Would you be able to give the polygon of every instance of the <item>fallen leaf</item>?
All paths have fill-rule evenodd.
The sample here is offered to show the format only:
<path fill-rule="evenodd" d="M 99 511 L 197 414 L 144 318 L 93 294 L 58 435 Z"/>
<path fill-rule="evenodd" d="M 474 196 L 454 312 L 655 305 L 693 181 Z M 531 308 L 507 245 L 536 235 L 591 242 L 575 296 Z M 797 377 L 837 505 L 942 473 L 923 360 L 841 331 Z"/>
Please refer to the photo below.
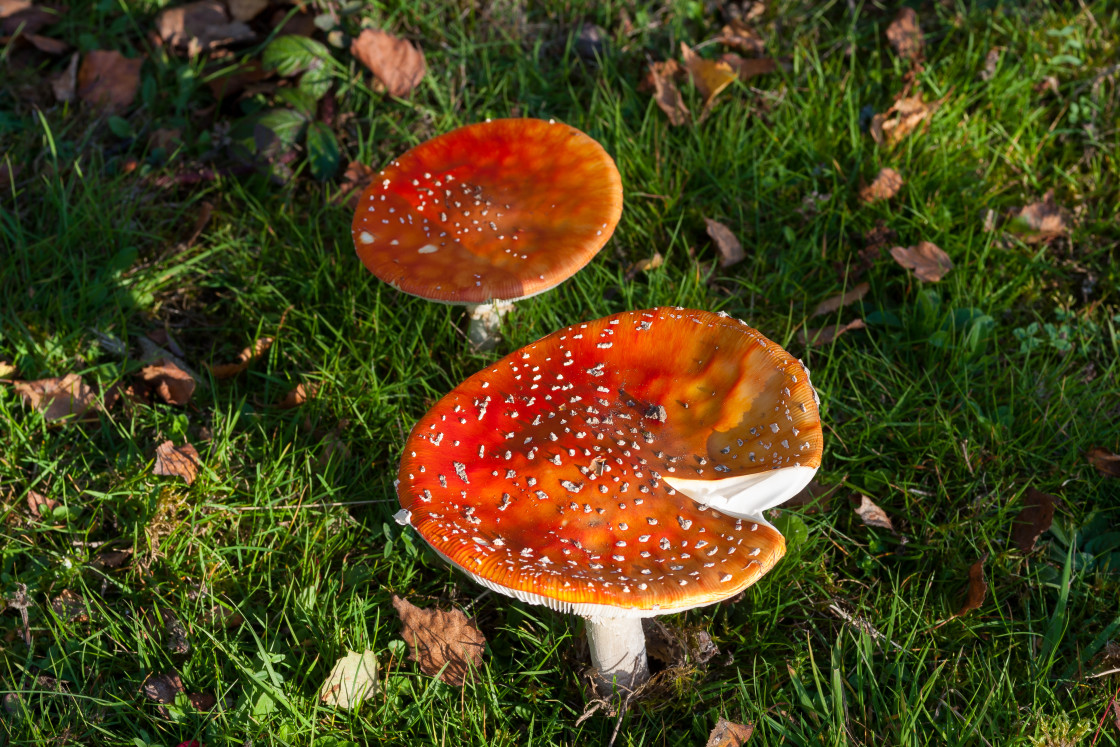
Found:
<path fill-rule="evenodd" d="M 650 62 L 643 83 L 652 89 L 655 103 L 667 116 L 671 125 L 676 126 L 684 124 L 690 117 L 690 113 L 676 84 L 675 79 L 683 69 L 674 59 L 664 62 Z"/>
<path fill-rule="evenodd" d="M 33 490 L 29 490 L 27 497 L 27 502 L 28 508 L 32 516 L 37 519 L 43 519 L 50 518 L 54 509 L 60 505 L 58 501 L 43 495 Z"/>
<path fill-rule="evenodd" d="M 662 266 L 664 262 L 664 259 L 660 252 L 655 252 L 652 257 L 646 258 L 633 263 L 627 270 L 624 277 L 628 280 L 632 279 L 640 273 L 647 272 Z"/>
<path fill-rule="evenodd" d="M 737 79 L 737 73 L 727 62 L 709 60 L 699 56 L 683 42 L 681 42 L 681 54 L 684 65 L 698 91 L 703 98 L 705 111 L 710 108 L 716 96 L 729 85 Z"/>
<path fill-rule="evenodd" d="M 1090 464 L 1096 468 L 1102 475 L 1120 478 L 1120 456 L 1106 449 L 1099 447 L 1094 447 L 1087 452 L 1087 457 Z"/>
<path fill-rule="evenodd" d="M 704 218 L 707 232 L 715 244 L 720 254 L 719 263 L 721 267 L 729 267 L 744 259 L 746 255 L 742 248 L 741 244 L 728 227 L 721 223 L 709 218 Z"/>
<path fill-rule="evenodd" d="M 66 69 L 50 77 L 49 80 L 52 91 L 57 101 L 61 103 L 69 103 L 75 99 L 77 88 L 77 79 L 80 57 L 79 52 L 74 52 L 71 57 Z"/>
<path fill-rule="evenodd" d="M 157 32 L 162 40 L 173 49 L 193 57 L 203 51 L 254 39 L 256 34 L 244 23 L 236 20 L 231 21 L 223 4 L 217 0 L 198 0 L 194 2 L 164 10 L 156 18 L 155 23 Z"/>
<path fill-rule="evenodd" d="M 145 696 L 159 704 L 158 711 L 163 718 L 170 718 L 170 712 L 165 706 L 174 702 L 179 693 L 185 693 L 185 689 L 178 673 L 173 671 L 169 673 L 150 674 L 145 680 L 141 687 L 141 691 Z"/>
<path fill-rule="evenodd" d="M 120 114 L 132 104 L 140 85 L 140 71 L 144 61 L 143 58 L 128 58 L 114 50 L 94 50 L 87 53 L 82 60 L 78 71 L 76 95 L 80 100 L 98 109 L 105 114 Z"/>
<path fill-rule="evenodd" d="M 420 83 L 426 72 L 426 64 L 423 52 L 408 41 L 380 30 L 366 29 L 351 43 L 350 52 L 363 64 L 384 84 L 389 94 L 395 97 L 405 97 Z"/>
<path fill-rule="evenodd" d="M 983 603 L 987 595 L 988 587 L 984 576 L 983 567 L 988 556 L 986 552 L 981 558 L 970 566 L 968 573 L 969 578 L 965 601 L 959 610 L 955 613 L 954 617 L 960 617 L 979 608 Z"/>
<path fill-rule="evenodd" d="M 6 361 L 0 360 L 0 379 L 6 379 L 11 377 L 17 370 L 16 366 Z"/>
<path fill-rule="evenodd" d="M 70 44 L 62 40 L 31 33 L 22 33 L 18 38 L 23 40 L 30 44 L 40 51 L 51 55 L 58 56 L 63 54 L 71 48 Z"/>
<path fill-rule="evenodd" d="M 364 653 L 349 651 L 347 655 L 336 661 L 328 677 L 319 690 L 320 700 L 329 705 L 345 709 L 350 709 L 378 693 L 378 663 L 373 651 L 367 649 Z"/>
<path fill-rule="evenodd" d="M 1029 487 L 1024 495 L 1023 506 L 1013 523 L 1011 537 L 1014 544 L 1024 553 L 1032 552 L 1040 535 L 1050 529 L 1055 511 L 1055 498 L 1050 495 Z"/>
<path fill-rule="evenodd" d="M 871 203 L 892 198 L 896 195 L 904 183 L 902 177 L 893 169 L 886 167 L 881 169 L 871 184 L 860 190 L 859 199 L 865 203 Z"/>
<path fill-rule="evenodd" d="M 36 33 L 46 26 L 58 22 L 65 8 L 58 6 L 36 4 L 28 0 L 0 0 L 0 35 L 8 36 L 19 31 L 24 35 Z"/>
<path fill-rule="evenodd" d="M 869 290 L 870 287 L 868 282 L 862 282 L 842 294 L 827 299 L 819 303 L 812 313 L 813 317 L 831 313 L 843 307 L 860 300 Z"/>
<path fill-rule="evenodd" d="M 1029 244 L 1047 242 L 1068 233 L 1068 225 L 1063 210 L 1054 203 L 1054 190 L 1048 190 L 1041 201 L 1026 206 L 1013 216 L 1006 226 L 1007 230 L 1017 235 L 1020 239 Z"/>
<path fill-rule="evenodd" d="M 79 375 L 71 373 L 61 378 L 51 378 L 32 381 L 13 381 L 13 387 L 27 405 L 43 413 L 45 419 L 49 421 L 59 420 L 71 415 L 80 417 L 95 406 L 95 398 L 91 388 L 85 384 Z"/>
<path fill-rule="evenodd" d="M 705 747 L 740 747 L 746 744 L 753 733 L 753 724 L 739 724 L 728 721 L 721 717 L 711 732 Z"/>
<path fill-rule="evenodd" d="M 801 344 L 808 344 L 813 347 L 829 344 L 840 336 L 850 331 L 862 330 L 867 326 L 862 319 L 856 319 L 847 323 L 803 330 L 798 333 L 798 339 Z"/>
<path fill-rule="evenodd" d="M 575 46 L 577 54 L 583 59 L 592 62 L 605 56 L 610 40 L 608 32 L 602 27 L 590 22 L 583 22 L 575 39 Z"/>
<path fill-rule="evenodd" d="M 149 391 L 155 393 L 167 404 L 182 406 L 189 402 L 196 387 L 196 382 L 189 374 L 167 359 L 158 359 L 151 365 L 145 367 L 139 372 L 138 377 L 140 384 Z"/>
<path fill-rule="evenodd" d="M 355 209 L 361 195 L 370 184 L 377 170 L 366 164 L 356 161 L 350 161 L 343 175 L 339 191 L 332 200 L 337 204 L 345 205 L 348 209 Z"/>
<path fill-rule="evenodd" d="M 886 35 L 891 46 L 900 57 L 915 63 L 921 62 L 923 55 L 923 38 L 918 22 L 916 13 L 912 8 L 902 7 L 886 30 Z"/>
<path fill-rule="evenodd" d="M 85 600 L 78 594 L 68 589 L 65 589 L 51 601 L 51 607 L 60 618 L 71 623 L 84 623 L 90 620 Z"/>
<path fill-rule="evenodd" d="M 251 20 L 261 13 L 269 4 L 269 0 L 227 0 L 230 14 L 234 21 L 246 22 Z"/>
<path fill-rule="evenodd" d="M 980 73 L 981 80 L 988 81 L 995 75 L 1002 53 L 1002 48 L 998 47 L 991 48 L 986 57 L 984 69 Z"/>
<path fill-rule="evenodd" d="M 952 261 L 945 252 L 931 242 L 923 241 L 917 245 L 907 248 L 896 246 L 890 250 L 890 254 L 898 264 L 913 271 L 918 279 L 925 282 L 936 282 L 943 278 L 953 267 Z"/>
<path fill-rule="evenodd" d="M 741 81 L 745 81 L 757 76 L 776 72 L 778 65 L 774 59 L 767 57 L 746 59 L 734 53 L 726 53 L 721 56 L 721 61 L 729 65 Z"/>
<path fill-rule="evenodd" d="M 401 597 L 394 595 L 391 602 L 399 615 L 403 625 L 403 637 L 411 651 L 410 660 L 417 662 L 422 672 L 430 676 L 439 675 L 443 682 L 455 686 L 462 686 L 472 670 L 481 666 L 486 638 L 472 625 L 466 615 L 459 610 L 445 611 L 434 608 L 422 610 Z"/>
<path fill-rule="evenodd" d="M 1059 93 L 1059 82 L 1056 76 L 1044 76 L 1033 88 L 1034 92 L 1038 94 L 1050 93 L 1057 94 Z"/>
<path fill-rule="evenodd" d="M 91 565 L 99 569 L 108 569 L 120 568 L 131 558 L 132 550 L 108 550 L 100 553 L 94 558 Z"/>
<path fill-rule="evenodd" d="M 257 340 L 250 346 L 242 350 L 239 354 L 236 361 L 232 363 L 211 365 L 207 364 L 208 368 L 213 376 L 218 379 L 226 379 L 237 375 L 246 370 L 255 359 L 267 351 L 275 340 L 269 336 Z"/>
<path fill-rule="evenodd" d="M 752 55 L 760 55 L 764 52 L 765 44 L 760 35 L 742 20 L 734 18 L 730 23 L 724 26 L 715 40 L 721 43 Z"/>
<path fill-rule="evenodd" d="M 941 101 L 933 102 L 929 104 L 923 102 L 920 96 L 900 98 L 884 113 L 874 115 L 870 125 L 871 136 L 877 144 L 893 145 L 912 132 L 928 117 L 932 115 L 940 105 Z"/>
<path fill-rule="evenodd" d="M 288 391 L 284 397 L 276 406 L 282 409 L 291 409 L 303 405 L 307 400 L 312 398 L 317 394 L 319 386 L 316 382 L 307 384 L 301 383 L 294 388 Z"/>
<path fill-rule="evenodd" d="M 177 447 L 169 440 L 157 446 L 153 471 L 157 476 L 168 476 L 181 477 L 189 486 L 196 479 L 200 465 L 200 457 L 194 446 L 188 443 Z"/>
<path fill-rule="evenodd" d="M 860 494 L 860 505 L 855 509 L 857 514 L 866 526 L 881 528 L 894 532 L 894 528 L 892 522 L 885 512 L 865 495 Z"/>

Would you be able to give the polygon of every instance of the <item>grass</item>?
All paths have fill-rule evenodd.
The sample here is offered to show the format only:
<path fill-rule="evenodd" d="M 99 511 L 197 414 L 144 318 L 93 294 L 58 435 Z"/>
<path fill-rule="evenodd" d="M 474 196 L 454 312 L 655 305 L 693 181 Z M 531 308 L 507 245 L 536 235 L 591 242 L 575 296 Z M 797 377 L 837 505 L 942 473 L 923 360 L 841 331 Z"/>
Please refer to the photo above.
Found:
<path fill-rule="evenodd" d="M 187 407 L 127 402 L 77 425 L 49 423 L 0 386 L 0 594 L 10 599 L 26 584 L 31 646 L 24 645 L 18 609 L 0 614 L 0 693 L 20 693 L 0 715 L 0 744 L 414 744 L 606 744 L 617 722 L 600 714 L 575 725 L 586 704 L 579 626 L 570 619 L 487 592 L 442 565 L 417 537 L 393 523 L 395 466 L 408 430 L 434 400 L 493 359 L 576 320 L 667 304 L 728 311 L 803 357 L 821 394 L 827 449 L 819 480 L 837 489 L 827 501 L 785 512 L 790 554 L 740 600 L 671 617 L 671 627 L 708 631 L 721 653 L 624 714 L 616 745 L 700 745 L 720 717 L 756 724 L 753 744 L 1120 745 L 1120 732 L 1103 713 L 1119 683 L 1108 654 L 1120 639 L 1120 575 L 1095 548 L 1120 518 L 1120 483 L 1095 471 L 1085 457 L 1091 447 L 1120 451 L 1120 297 L 1117 56 L 1120 15 L 1108 4 L 921 4 L 927 51 L 913 90 L 944 102 L 927 125 L 892 148 L 873 143 L 865 121 L 895 100 L 907 72 L 882 35 L 893 14 L 872 5 L 786 3 L 761 17 L 769 52 L 789 63 L 782 73 L 731 86 L 702 124 L 673 128 L 638 85 L 647 63 L 714 36 L 722 20 L 702 3 L 553 2 L 454 5 L 408 3 L 363 7 L 346 21 L 387 27 L 421 42 L 430 74 L 407 102 L 371 93 L 368 79 L 341 50 L 336 131 L 345 157 L 377 165 L 433 134 L 490 116 L 552 116 L 590 132 L 617 160 L 628 195 L 621 225 L 601 256 L 568 283 L 518 306 L 495 353 L 468 352 L 463 311 L 403 296 L 376 281 L 357 263 L 336 181 L 316 182 L 298 159 L 291 179 L 250 174 L 164 188 L 152 180 L 217 155 L 204 66 L 151 49 L 141 96 L 123 118 L 135 136 L 123 139 L 85 108 L 44 102 L 35 87 L 61 64 L 34 57 L 0 81 L 0 134 L 6 163 L 27 165 L 0 199 L 0 356 L 28 380 L 74 372 L 102 388 L 131 380 L 143 363 L 111 354 L 91 329 L 128 341 L 155 329 L 170 330 L 191 366 L 227 361 L 261 335 L 277 338 L 265 357 L 233 381 L 206 380 Z M 424 675 L 404 658 L 391 594 L 472 614 L 489 641 L 481 678 L 459 690 Z M 160 2 L 75 5 L 54 32 L 82 48 L 142 49 Z M 319 704 L 316 692 L 339 655 L 370 647 L 382 663 L 382 693 L 351 713 Z M 955 268 L 939 284 L 921 284 L 884 253 L 857 279 L 866 234 L 882 223 L 903 247 L 930 240 L 950 254 Z M 1069 236 L 1035 245 L 984 227 L 986 210 L 1002 216 L 1052 191 L 1073 217 Z M 1053 529 L 1027 557 L 1009 539 L 1028 486 L 1061 498 Z M 215 694 L 222 707 L 201 713 L 180 700 L 165 719 L 139 690 L 148 674 L 178 670 L 188 691 Z M 151 474 L 153 447 L 165 439 L 196 444 L 205 467 L 193 486 Z M 743 241 L 749 260 L 715 270 L 703 217 L 724 221 Z M 865 207 L 856 194 L 885 165 L 907 180 L 895 199 Z M 610 53 L 593 62 L 577 56 L 574 37 L 585 19 L 608 30 Z M 869 325 L 816 348 L 798 342 L 798 330 L 861 318 Z M 984 556 L 988 596 L 978 609 L 958 618 L 971 564 Z M 814 305 L 864 279 L 871 288 L 860 304 L 811 320 Z M 848 499 L 863 493 L 888 511 L 897 532 L 864 527 Z M 160 127 L 180 127 L 185 145 L 171 154 L 146 150 L 146 135 Z M 271 406 L 300 381 L 320 384 L 318 396 L 294 411 Z M 169 610 L 187 629 L 190 651 L 172 653 L 163 620 Z M 264 93 L 214 113 L 220 123 L 272 104 Z M 25 507 L 30 490 L 59 502 L 51 517 L 32 519 Z M 49 603 L 67 589 L 81 597 L 82 614 L 57 613 Z M 197 242 L 184 245 L 205 200 L 215 212 Z M 658 251 L 665 264 L 627 279 L 628 267 Z M 105 565 L 108 548 L 131 552 L 125 565 Z M 990 80 L 981 78 L 990 49 L 1002 50 Z M 685 84 L 686 102 L 699 112 L 700 96 Z"/>

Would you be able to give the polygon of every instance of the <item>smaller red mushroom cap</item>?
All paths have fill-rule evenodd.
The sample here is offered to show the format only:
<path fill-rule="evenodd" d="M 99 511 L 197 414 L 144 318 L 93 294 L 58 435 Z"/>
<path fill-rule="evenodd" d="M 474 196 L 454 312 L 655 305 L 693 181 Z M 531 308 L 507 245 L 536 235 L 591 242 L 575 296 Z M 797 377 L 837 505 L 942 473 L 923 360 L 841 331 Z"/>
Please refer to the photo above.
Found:
<path fill-rule="evenodd" d="M 760 515 L 774 493 L 738 516 L 694 498 L 681 485 L 745 487 L 747 503 L 757 480 L 771 476 L 805 484 L 821 463 L 822 435 L 816 396 L 803 365 L 780 347 L 740 321 L 706 311 L 662 308 L 620 314 L 566 328 L 515 352 L 463 382 L 440 401 L 413 427 L 401 463 L 397 488 L 403 515 L 436 550 L 487 586 L 528 601 L 591 616 L 646 615 L 692 608 L 731 596 L 757 580 L 784 555 L 785 541 Z"/>
<path fill-rule="evenodd" d="M 621 178 L 611 157 L 595 140 L 569 125 L 533 119 L 502 119 L 462 127 L 421 144 L 395 159 L 375 177 L 360 199 L 351 229 L 359 258 L 372 273 L 406 293 L 445 303 L 478 303 L 525 298 L 550 289 L 580 270 L 604 246 L 617 225 L 622 209 Z"/>

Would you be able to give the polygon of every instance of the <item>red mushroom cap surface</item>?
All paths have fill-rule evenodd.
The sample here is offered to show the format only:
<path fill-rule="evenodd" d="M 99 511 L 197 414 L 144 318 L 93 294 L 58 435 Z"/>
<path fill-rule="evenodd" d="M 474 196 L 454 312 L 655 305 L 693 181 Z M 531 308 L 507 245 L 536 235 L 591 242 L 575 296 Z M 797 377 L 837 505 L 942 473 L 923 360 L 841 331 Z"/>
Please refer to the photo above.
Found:
<path fill-rule="evenodd" d="M 694 310 L 659 308 L 620 314 L 567 327 L 513 353 L 463 382 L 434 406 L 411 431 L 400 466 L 398 494 L 406 518 L 436 550 L 488 586 L 519 598 L 586 615 L 656 614 L 708 604 L 738 593 L 770 569 L 785 554 L 784 538 L 761 519 L 730 516 L 673 490 L 665 478 L 718 481 L 795 466 L 816 469 L 822 455 L 822 433 L 815 393 L 802 364 L 757 331 L 726 315 Z"/>
<path fill-rule="evenodd" d="M 352 225 L 353 240 L 362 263 L 380 279 L 409 294 L 447 303 L 478 303 L 525 298 L 550 289 L 580 270 L 604 246 L 617 225 L 622 209 L 622 181 L 612 158 L 595 140 L 569 125 L 533 119 L 503 119 L 461 127 L 413 148 L 384 167 L 361 196 Z"/>

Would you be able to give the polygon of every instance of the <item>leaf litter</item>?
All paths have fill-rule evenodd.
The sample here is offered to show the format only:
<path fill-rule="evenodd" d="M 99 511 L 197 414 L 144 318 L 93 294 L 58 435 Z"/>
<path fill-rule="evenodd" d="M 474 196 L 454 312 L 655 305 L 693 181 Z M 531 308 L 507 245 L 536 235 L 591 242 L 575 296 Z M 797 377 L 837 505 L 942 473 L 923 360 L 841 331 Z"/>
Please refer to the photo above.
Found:
<path fill-rule="evenodd" d="M 861 282 L 843 293 L 829 298 L 819 303 L 815 308 L 811 315 L 814 317 L 832 313 L 843 307 L 861 300 L 870 290 L 870 286 L 868 282 Z"/>
<path fill-rule="evenodd" d="M 981 607 L 986 598 L 988 591 L 988 586 L 984 574 L 983 568 L 988 556 L 986 552 L 982 557 L 971 565 L 968 572 L 968 583 L 965 594 L 965 600 L 953 617 L 961 617 Z"/>
<path fill-rule="evenodd" d="M 746 744 L 753 734 L 754 728 L 753 723 L 743 724 L 731 722 L 721 716 L 710 733 L 705 747 L 741 747 Z"/>
<path fill-rule="evenodd" d="M 709 113 L 717 96 L 728 86 L 738 78 L 738 74 L 727 62 L 720 60 L 708 60 L 695 53 L 687 44 L 681 42 L 680 46 L 683 63 L 694 85 L 703 99 L 703 112 L 701 116 L 701 121 Z"/>
<path fill-rule="evenodd" d="M 218 379 L 226 379 L 234 377 L 248 369 L 252 362 L 269 350 L 274 341 L 271 337 L 259 338 L 251 345 L 241 351 L 234 362 L 222 364 L 206 364 L 211 374 Z"/>
<path fill-rule="evenodd" d="M 255 39 L 257 35 L 242 20 L 231 20 L 224 5 L 217 0 L 197 0 L 197 1 L 166 9 L 157 16 L 155 22 L 158 35 L 171 49 L 192 58 L 205 51 Z"/>
<path fill-rule="evenodd" d="M 1041 201 L 1030 204 L 1022 208 L 1008 221 L 1005 228 L 1026 243 L 1031 244 L 1049 242 L 1068 233 L 1069 227 L 1065 212 L 1054 203 L 1054 191 L 1051 189 L 1046 192 Z"/>
<path fill-rule="evenodd" d="M 865 525 L 873 527 L 885 529 L 894 532 L 893 524 L 884 510 L 877 505 L 867 496 L 861 494 L 859 497 L 860 501 L 859 505 L 855 509 L 857 514 Z"/>
<path fill-rule="evenodd" d="M 78 374 L 70 373 L 63 377 L 42 379 L 33 381 L 13 381 L 13 387 L 28 406 L 43 413 L 45 419 L 49 421 L 57 421 L 72 415 L 79 418 L 96 407 L 93 391 Z"/>
<path fill-rule="evenodd" d="M 1028 487 L 1023 499 L 1024 506 L 1020 511 L 1013 523 L 1011 537 L 1012 541 L 1019 550 L 1025 554 L 1033 551 L 1041 534 L 1050 529 L 1054 516 L 1056 499 L 1052 496 L 1037 490 L 1032 487 Z"/>
<path fill-rule="evenodd" d="M 349 710 L 378 693 L 378 662 L 373 651 L 368 649 L 361 653 L 349 650 L 347 655 L 338 659 L 319 691 L 320 700 L 329 705 Z"/>
<path fill-rule="evenodd" d="M 829 344 L 842 335 L 848 332 L 865 329 L 867 324 L 861 319 L 856 319 L 846 323 L 839 323 L 826 327 L 801 330 L 798 334 L 798 339 L 801 344 L 807 344 L 813 347 Z"/>
<path fill-rule="evenodd" d="M 655 103 L 667 116 L 671 125 L 678 126 L 683 124 L 690 119 L 690 112 L 676 84 L 676 78 L 683 76 L 684 68 L 675 60 L 671 59 L 663 62 L 653 62 L 649 63 L 642 87 L 652 90 Z"/>
<path fill-rule="evenodd" d="M 197 477 L 201 462 L 199 454 L 193 445 L 186 443 L 181 446 L 175 446 L 172 441 L 168 440 L 156 447 L 153 473 L 160 476 L 180 477 L 190 486 Z"/>
<path fill-rule="evenodd" d="M 874 141 L 878 144 L 894 145 L 913 132 L 938 109 L 945 99 L 929 103 L 924 102 L 920 96 L 902 97 L 896 100 L 886 112 L 875 114 L 872 118 L 869 131 Z"/>
<path fill-rule="evenodd" d="M 887 39 L 898 56 L 915 64 L 921 63 L 923 59 L 924 43 L 922 32 L 919 26 L 916 12 L 912 8 L 902 7 L 886 30 Z"/>
<path fill-rule="evenodd" d="M 932 243 L 925 240 L 916 245 L 908 248 L 897 246 L 890 250 L 890 254 L 898 264 L 912 271 L 917 278 L 924 282 L 938 282 L 953 268 L 953 264 L 947 253 Z"/>
<path fill-rule="evenodd" d="M 461 610 L 444 611 L 437 608 L 420 609 L 401 597 L 393 594 L 392 603 L 397 611 L 403 626 L 402 636 L 411 651 L 410 660 L 417 662 L 422 672 L 430 676 L 439 676 L 443 682 L 458 687 L 462 687 L 471 672 L 481 666 L 486 639 Z"/>
<path fill-rule="evenodd" d="M 77 71 L 76 94 L 81 101 L 98 109 L 105 114 L 122 114 L 133 102 L 140 87 L 140 71 L 144 61 L 143 58 L 128 58 L 114 50 L 92 50 L 85 55 Z"/>
<path fill-rule="evenodd" d="M 1094 447 L 1087 452 L 1087 458 L 1089 462 L 1100 474 L 1110 477 L 1120 478 L 1120 455 L 1101 447 Z"/>
<path fill-rule="evenodd" d="M 157 396 L 166 403 L 171 405 L 184 406 L 189 402 L 196 388 L 196 382 L 190 375 L 170 360 L 161 358 L 140 370 L 137 378 L 140 389 L 148 394 Z"/>
<path fill-rule="evenodd" d="M 905 182 L 898 172 L 888 167 L 883 167 L 871 183 L 860 190 L 859 197 L 861 202 L 868 204 L 893 198 L 899 191 Z"/>
<path fill-rule="evenodd" d="M 408 41 L 381 30 L 366 29 L 352 41 L 350 49 L 352 55 L 365 65 L 382 84 L 390 95 L 398 98 L 407 96 L 422 80 L 426 72 L 426 62 L 423 52 Z"/>
<path fill-rule="evenodd" d="M 719 252 L 719 263 L 721 267 L 729 267 L 743 260 L 746 256 L 741 243 L 728 227 L 721 222 L 705 217 L 706 230 Z"/>

